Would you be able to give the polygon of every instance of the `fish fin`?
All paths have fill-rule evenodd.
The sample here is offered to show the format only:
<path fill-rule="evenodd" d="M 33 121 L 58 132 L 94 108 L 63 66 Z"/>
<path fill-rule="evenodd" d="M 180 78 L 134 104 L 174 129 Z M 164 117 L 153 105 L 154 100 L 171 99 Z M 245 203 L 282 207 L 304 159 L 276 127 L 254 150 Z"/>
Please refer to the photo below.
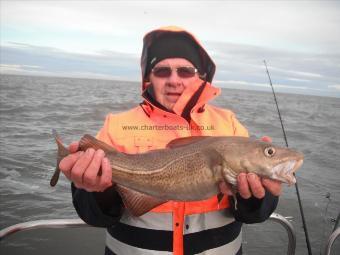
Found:
<path fill-rule="evenodd" d="M 207 159 L 207 162 L 210 168 L 211 169 L 215 169 L 213 170 L 223 171 L 223 167 L 227 164 L 226 163 L 223 157 L 216 149 L 212 148 L 207 148 L 202 151 L 202 155 Z"/>
<path fill-rule="evenodd" d="M 214 169 L 218 173 L 222 174 L 223 180 L 230 184 L 233 187 L 237 185 L 236 174 L 228 165 L 227 161 L 224 158 L 216 149 L 210 148 L 208 148 L 204 150 L 202 154 L 207 158 L 208 166 L 209 164 L 210 169 Z"/>
<path fill-rule="evenodd" d="M 216 171 L 221 171 L 222 176 L 224 180 L 225 181 L 231 185 L 233 200 L 234 198 L 234 205 L 236 211 L 237 209 L 237 200 L 236 196 L 237 190 L 236 186 L 237 184 L 236 177 L 233 172 L 231 168 L 227 165 L 227 163 L 224 158 L 217 150 L 210 148 L 209 148 L 205 150 L 203 154 L 207 157 L 209 166 Z M 217 196 L 218 202 L 219 204 L 222 199 L 224 194 L 220 193 Z"/>
<path fill-rule="evenodd" d="M 187 137 L 177 138 L 169 142 L 166 146 L 167 148 L 171 148 L 171 149 L 184 146 L 190 144 L 198 142 L 206 139 L 212 137 L 210 136 L 190 136 L 192 137 Z"/>
<path fill-rule="evenodd" d="M 118 151 L 112 147 L 104 142 L 101 141 L 90 135 L 86 134 L 81 138 L 81 139 L 79 142 L 80 150 L 84 151 L 89 148 L 92 148 L 96 150 L 101 149 L 105 152 L 108 153 L 106 152 L 114 153 Z"/>
<path fill-rule="evenodd" d="M 140 216 L 146 213 L 152 209 L 166 202 L 168 202 L 161 199 L 156 198 L 139 192 L 125 187 L 117 184 L 116 188 L 122 199 L 124 204 L 129 211 L 133 216 Z"/>
<path fill-rule="evenodd" d="M 237 176 L 233 170 L 229 167 L 227 162 L 221 154 L 215 149 L 211 148 L 206 148 L 208 149 L 205 149 L 203 154 L 207 157 L 209 166 L 213 169 L 217 170 L 217 166 L 221 172 L 224 181 L 228 182 L 232 187 L 232 188 L 236 186 L 237 182 L 236 178 Z"/>
<path fill-rule="evenodd" d="M 222 178 L 224 178 L 223 173 L 223 169 L 226 164 L 226 163 L 222 155 L 216 150 L 212 148 L 208 148 L 203 151 L 203 154 L 206 158 L 208 162 L 209 167 L 214 170 L 214 172 L 218 175 L 222 175 Z M 224 194 L 220 192 L 220 193 L 217 194 L 218 205 L 218 209 L 224 196 Z"/>
<path fill-rule="evenodd" d="M 55 129 L 53 129 L 52 132 L 58 147 L 57 164 L 55 171 L 50 181 L 50 186 L 52 186 L 52 187 L 56 185 L 58 181 L 60 173 L 59 164 L 62 159 L 68 155 L 69 155 L 69 151 L 68 150 L 62 143 L 61 139 L 59 135 Z"/>

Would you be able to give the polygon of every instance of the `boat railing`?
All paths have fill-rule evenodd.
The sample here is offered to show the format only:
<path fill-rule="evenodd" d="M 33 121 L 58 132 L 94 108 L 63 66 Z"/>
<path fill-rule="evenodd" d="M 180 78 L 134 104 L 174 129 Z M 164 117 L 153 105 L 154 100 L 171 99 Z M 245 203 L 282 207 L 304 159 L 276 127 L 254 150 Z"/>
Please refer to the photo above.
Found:
<path fill-rule="evenodd" d="M 340 233 L 340 227 L 337 228 L 337 229 L 333 231 L 333 232 L 329 237 L 326 244 L 324 253 L 325 255 L 329 255 L 331 254 L 332 246 L 335 240 L 339 237 Z"/>
<path fill-rule="evenodd" d="M 80 219 L 51 219 L 49 220 L 42 220 L 30 221 L 17 224 L 8 227 L 0 230 L 0 241 L 1 241 L 13 234 L 18 232 L 36 229 L 51 228 L 69 228 L 88 227 L 92 227 Z M 295 255 L 296 239 L 294 229 L 292 225 L 286 218 L 279 214 L 273 213 L 270 217 L 270 219 L 281 224 L 285 229 L 288 235 L 288 244 L 287 255 Z"/>
<path fill-rule="evenodd" d="M 294 228 L 292 224 L 288 220 L 288 219 L 277 213 L 272 213 L 269 219 L 282 225 L 286 231 L 288 236 L 288 242 L 287 255 L 293 255 L 295 254 L 296 244 L 296 237 Z"/>
<path fill-rule="evenodd" d="M 0 230 L 0 241 L 1 241 L 13 234 L 18 232 L 36 229 L 49 228 L 69 228 L 92 227 L 80 219 L 51 219 L 49 220 L 40 220 L 25 222 L 13 225 L 6 228 Z M 296 246 L 296 237 L 293 225 L 288 220 L 288 219 L 277 213 L 273 213 L 269 219 L 282 225 L 286 231 L 288 236 L 288 242 L 287 255 L 294 255 Z M 329 255 L 331 251 L 331 248 L 335 240 L 340 234 L 340 228 L 337 228 L 329 238 L 325 251 L 324 255 Z"/>
<path fill-rule="evenodd" d="M 339 213 L 336 220 L 335 219 L 335 223 L 332 234 L 330 235 L 328 239 L 325 247 L 324 254 L 327 255 L 331 254 L 331 252 L 332 246 L 335 240 L 339 237 L 340 233 L 339 220 L 340 222 L 340 213 Z"/>
<path fill-rule="evenodd" d="M 25 222 L 16 224 L 0 230 L 0 241 L 1 241 L 13 234 L 18 232 L 36 229 L 51 228 L 63 228 L 84 227 L 92 227 L 80 219 L 50 219 L 48 220 L 38 220 Z"/>

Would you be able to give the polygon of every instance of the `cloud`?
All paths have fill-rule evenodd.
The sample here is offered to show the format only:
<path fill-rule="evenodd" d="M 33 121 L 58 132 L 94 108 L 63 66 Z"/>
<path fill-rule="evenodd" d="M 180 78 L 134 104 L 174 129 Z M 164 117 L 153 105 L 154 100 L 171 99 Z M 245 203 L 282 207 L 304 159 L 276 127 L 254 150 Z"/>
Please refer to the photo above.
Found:
<path fill-rule="evenodd" d="M 266 59 L 274 87 L 281 92 L 311 94 L 315 95 L 340 96 L 335 84 L 340 84 L 340 75 L 338 71 L 339 55 L 299 53 L 255 46 L 215 42 L 209 42 L 203 43 L 217 65 L 217 69 L 214 82 L 220 86 L 249 89 L 266 90 L 270 89 L 263 59 Z M 42 47 L 25 43 L 12 42 L 7 45 L 1 47 L 1 63 L 3 64 L 2 73 L 6 73 L 75 77 L 84 78 L 113 79 L 141 81 L 139 54 L 125 53 L 109 50 L 100 50 L 89 53 L 74 53 L 52 47 Z"/>
<path fill-rule="evenodd" d="M 224 85 L 228 84 L 229 85 L 236 85 L 256 87 L 260 87 L 265 88 L 269 90 L 271 90 L 270 84 L 268 83 L 260 83 L 252 82 L 237 80 L 230 80 L 222 81 L 224 80 L 222 80 L 215 81 L 215 84 Z M 325 90 L 311 88 L 304 86 L 297 86 L 285 84 L 275 84 L 274 86 L 275 90 L 277 88 L 291 89 L 296 90 L 308 90 L 323 91 Z"/>
<path fill-rule="evenodd" d="M 40 44 L 39 41 L 47 43 L 55 47 L 67 49 L 88 48 L 93 50 L 93 41 L 97 47 L 115 49 L 119 46 L 123 49 L 128 49 L 136 53 L 139 49 L 142 36 L 148 31 L 164 25 L 170 25 L 175 24 L 186 28 L 191 31 L 199 38 L 204 41 L 208 40 L 232 43 L 243 43 L 280 49 L 287 49 L 300 52 L 339 53 L 340 35 L 337 31 L 340 20 L 340 4 L 336 1 L 257 1 L 253 2 L 245 1 L 185 1 L 155 1 L 84 1 L 80 3 L 76 1 L 1 1 L 2 6 L 0 10 L 3 35 L 2 41 L 17 39 L 26 40 L 31 40 L 30 43 Z M 209 18 L 203 18 L 203 13 L 209 15 Z"/>
<path fill-rule="evenodd" d="M 340 84 L 336 84 L 338 85 L 329 85 L 328 87 L 333 89 L 338 90 L 340 91 Z"/>
<path fill-rule="evenodd" d="M 287 75 L 292 74 L 294 74 L 301 77 L 316 78 L 323 78 L 323 76 L 321 74 L 317 73 L 305 72 L 301 71 L 297 71 L 275 67 L 276 66 L 271 66 L 271 70 L 274 70 L 283 73 Z"/>
<path fill-rule="evenodd" d="M 139 80 L 140 75 L 139 66 L 139 58 L 133 54 L 127 54 L 110 51 L 102 51 L 95 54 L 83 54 L 66 52 L 52 47 L 41 47 L 33 45 L 19 43 L 12 43 L 11 46 L 1 46 L 1 73 L 41 75 L 58 76 L 89 78 L 114 79 L 135 80 Z"/>
<path fill-rule="evenodd" d="M 334 89 L 331 90 L 328 86 L 334 84 L 340 84 L 340 74 L 339 72 L 340 54 L 327 54 L 299 52 L 275 49 L 268 47 L 263 47 L 241 44 L 214 42 L 203 42 L 207 47 L 208 53 L 213 52 L 213 59 L 217 65 L 216 80 L 223 81 L 239 81 L 247 82 L 247 88 L 252 89 L 256 88 L 260 89 L 262 84 L 269 84 L 268 78 L 263 61 L 265 59 L 267 63 L 270 75 L 274 86 L 279 88 L 281 91 L 299 93 L 303 92 L 307 94 L 320 94 L 333 96 Z M 227 85 L 232 86 L 230 82 Z M 334 96 L 340 96 L 338 93 Z"/>
<path fill-rule="evenodd" d="M 84 78 L 100 79 L 109 80 L 130 80 L 125 77 L 117 75 L 113 75 L 93 72 L 71 71 L 67 70 L 63 71 L 57 71 L 59 72 L 53 71 L 42 70 L 41 71 L 42 67 L 23 65 L 0 64 L 0 74 L 24 75 L 37 76 L 61 77 Z"/>
<path fill-rule="evenodd" d="M 310 82 L 310 80 L 303 79 L 293 78 L 288 78 L 286 79 L 290 81 L 305 82 Z"/>
<path fill-rule="evenodd" d="M 27 69 L 31 69 L 35 70 L 37 69 L 41 69 L 41 66 L 28 65 L 24 65 L 8 64 L 0 64 L 0 69 L 2 72 L 11 71 L 21 71 Z"/>

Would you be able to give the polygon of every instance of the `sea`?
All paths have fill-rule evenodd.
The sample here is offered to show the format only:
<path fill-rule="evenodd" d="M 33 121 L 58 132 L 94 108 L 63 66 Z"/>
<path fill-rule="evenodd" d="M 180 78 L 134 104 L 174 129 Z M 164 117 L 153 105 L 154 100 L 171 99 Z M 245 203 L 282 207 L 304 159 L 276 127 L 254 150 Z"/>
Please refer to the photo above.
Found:
<path fill-rule="evenodd" d="M 52 136 L 52 129 L 56 129 L 66 144 L 79 139 L 85 133 L 95 135 L 102 125 L 107 114 L 128 110 L 141 102 L 141 87 L 138 82 L 29 76 L 1 75 L 0 90 L 0 229 L 22 222 L 47 219 L 73 219 L 77 218 L 72 202 L 69 182 L 63 175 L 56 187 L 50 187 L 49 182 L 56 166 L 56 145 Z M 313 254 L 323 254 L 325 244 L 333 229 L 340 210 L 340 98 L 324 97 L 277 93 L 277 98 L 287 136 L 289 146 L 303 152 L 305 156 L 304 164 L 297 174 L 297 179 L 308 232 Z M 15 234 L 0 242 L 0 254 L 104 254 L 105 230 L 88 226 L 86 228 L 29 230 Z M 210 103 L 221 107 L 231 109 L 255 137 L 270 136 L 275 144 L 285 146 L 281 125 L 272 93 L 222 88 L 222 95 Z M 280 224 L 270 220 L 263 223 L 244 225 L 243 232 L 243 254 L 287 254 L 288 235 Z M 289 219 L 295 230 L 297 241 L 296 254 L 301 255 L 308 254 L 295 186 L 284 186 L 276 212 Z M 340 254 L 340 238 L 334 242 L 332 254 Z"/>

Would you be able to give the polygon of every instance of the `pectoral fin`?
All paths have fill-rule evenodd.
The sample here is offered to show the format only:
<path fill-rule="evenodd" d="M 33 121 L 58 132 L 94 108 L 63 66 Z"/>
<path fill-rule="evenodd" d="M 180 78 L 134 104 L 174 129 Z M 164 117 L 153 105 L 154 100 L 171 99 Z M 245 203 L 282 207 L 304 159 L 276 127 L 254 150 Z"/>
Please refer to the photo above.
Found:
<path fill-rule="evenodd" d="M 218 170 L 222 171 L 222 169 L 226 164 L 226 163 L 222 155 L 216 150 L 212 148 L 206 148 L 208 149 L 204 149 L 202 153 L 207 160 L 208 165 L 210 168 L 211 169 Z"/>
<path fill-rule="evenodd" d="M 125 206 L 133 216 L 140 216 L 146 213 L 152 209 L 168 201 L 166 201 L 135 191 L 120 185 L 117 185 L 116 188 L 122 199 Z"/>
<path fill-rule="evenodd" d="M 237 210 L 237 200 L 236 196 L 237 190 L 237 186 L 236 175 L 233 170 L 229 167 L 227 163 L 223 157 L 219 152 L 214 149 L 205 149 L 204 153 L 206 157 L 207 155 L 208 163 L 211 169 L 214 169 L 216 174 L 221 174 L 222 178 L 222 181 L 224 181 L 230 184 L 232 190 L 232 194 L 234 201 L 235 210 Z M 218 202 L 219 204 L 222 199 L 224 194 L 220 193 L 217 196 Z"/>

